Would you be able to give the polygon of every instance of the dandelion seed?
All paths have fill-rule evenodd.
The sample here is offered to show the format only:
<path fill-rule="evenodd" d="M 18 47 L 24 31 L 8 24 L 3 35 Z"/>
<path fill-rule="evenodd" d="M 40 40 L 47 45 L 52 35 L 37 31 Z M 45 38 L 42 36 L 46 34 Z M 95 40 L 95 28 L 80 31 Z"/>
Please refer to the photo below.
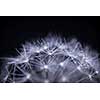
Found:
<path fill-rule="evenodd" d="M 82 47 L 81 43 L 78 42 L 77 39 L 73 39 L 67 42 L 66 40 L 60 37 L 50 35 L 41 40 L 43 41 L 37 40 L 37 42 L 29 43 L 28 42 L 22 46 L 20 53 L 19 50 L 16 49 L 19 55 L 14 57 L 9 58 L 5 57 L 5 65 L 4 63 L 3 68 L 1 71 L 1 76 L 2 82 L 14 82 L 16 83 L 21 82 L 25 82 L 28 80 L 30 80 L 32 82 L 41 82 L 41 80 L 46 83 L 51 82 L 51 79 L 54 82 L 60 82 L 61 79 L 63 83 L 64 82 L 67 82 L 67 79 L 70 79 L 69 82 L 85 82 L 83 81 L 87 78 L 85 77 L 87 74 L 90 80 L 91 80 L 90 83 L 94 77 L 93 78 L 94 73 L 99 74 L 99 71 L 100 67 L 98 53 L 90 49 L 87 46 L 83 48 Z M 46 80 L 43 81 L 44 77 Z M 83 77 L 82 77 L 83 75 L 85 76 Z M 78 78 L 80 77 L 81 79 Z M 91 74 L 92 72 L 93 74 Z M 29 74 L 26 74 L 27 73 Z"/>

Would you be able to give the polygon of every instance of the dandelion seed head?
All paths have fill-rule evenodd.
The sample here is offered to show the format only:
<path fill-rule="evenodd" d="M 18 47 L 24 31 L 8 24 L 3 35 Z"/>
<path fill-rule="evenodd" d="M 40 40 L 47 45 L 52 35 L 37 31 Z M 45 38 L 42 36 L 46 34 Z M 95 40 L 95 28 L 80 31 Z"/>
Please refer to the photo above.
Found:
<path fill-rule="evenodd" d="M 44 80 L 44 82 L 59 82 L 59 80 L 62 80 L 62 82 L 67 82 L 67 79 L 69 79 L 69 82 L 84 82 L 85 79 L 87 79 L 87 77 L 83 77 L 79 80 L 78 76 L 79 77 L 84 76 L 88 76 L 88 78 L 93 79 L 96 72 L 97 76 L 99 73 L 100 67 L 98 53 L 95 51 L 89 48 L 89 46 L 87 46 L 83 48 L 80 42 L 78 42 L 75 38 L 69 41 L 67 41 L 61 37 L 59 36 L 54 36 L 50 35 L 42 39 L 32 42 L 33 43 L 26 42 L 26 44 L 22 45 L 22 48 L 20 48 L 20 52 L 18 49 L 17 52 L 18 56 L 14 57 L 9 57 L 5 58 L 6 62 L 4 68 L 6 72 L 6 74 L 1 76 L 5 76 L 6 77 L 2 77 L 3 82 L 24 82 L 28 79 L 32 82 L 41 82 L 41 80 Z M 3 75 L 3 71 L 2 69 L 2 73 Z M 47 69 L 46 71 L 44 70 Z M 62 77 L 61 79 L 59 78 Z M 26 74 L 27 73 L 29 74 Z M 76 76 L 78 77 L 75 77 Z"/>

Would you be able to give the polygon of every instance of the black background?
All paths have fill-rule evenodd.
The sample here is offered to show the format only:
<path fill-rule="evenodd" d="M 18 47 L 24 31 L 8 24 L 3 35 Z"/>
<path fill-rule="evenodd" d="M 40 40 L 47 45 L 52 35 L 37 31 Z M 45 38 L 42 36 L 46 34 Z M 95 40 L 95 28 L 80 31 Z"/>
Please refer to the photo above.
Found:
<path fill-rule="evenodd" d="M 96 50 L 100 53 L 100 45 L 99 47 L 100 40 L 99 38 L 100 30 L 99 26 L 100 22 L 100 17 L 82 17 L 78 16 L 69 17 L 71 16 L 63 17 L 44 17 L 38 16 L 33 17 L 27 16 L 28 17 L 23 16 L 19 17 L 11 16 L 13 17 L 4 16 L 6 17 L 1 16 L 0 19 L 0 55 L 1 57 L 6 56 L 13 55 L 15 51 L 16 52 L 15 48 L 17 48 L 23 43 L 28 40 L 33 39 L 33 40 L 39 37 L 43 37 L 47 35 L 50 31 L 51 32 L 54 34 L 59 34 L 67 38 L 74 36 L 84 45 L 85 44 L 89 44 L 92 48 Z"/>

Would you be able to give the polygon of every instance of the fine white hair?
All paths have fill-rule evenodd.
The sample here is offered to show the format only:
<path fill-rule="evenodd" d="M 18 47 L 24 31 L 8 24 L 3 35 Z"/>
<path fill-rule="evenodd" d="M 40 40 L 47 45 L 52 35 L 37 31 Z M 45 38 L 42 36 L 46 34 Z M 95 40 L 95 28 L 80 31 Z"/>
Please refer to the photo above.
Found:
<path fill-rule="evenodd" d="M 46 82 L 77 82 L 97 82 L 96 79 L 99 75 L 100 66 L 99 61 L 98 53 L 90 48 L 88 47 L 90 46 L 83 47 L 80 42 L 78 42 L 76 38 L 69 40 L 71 41 L 65 41 L 67 40 L 57 35 L 55 36 L 50 35 L 46 37 L 33 42 L 27 42 L 18 50 L 17 51 L 19 55 L 15 57 L 5 57 L 5 63 L 3 66 L 4 68 L 1 75 L 2 82 L 13 82 L 17 83 L 24 82 Z"/>

